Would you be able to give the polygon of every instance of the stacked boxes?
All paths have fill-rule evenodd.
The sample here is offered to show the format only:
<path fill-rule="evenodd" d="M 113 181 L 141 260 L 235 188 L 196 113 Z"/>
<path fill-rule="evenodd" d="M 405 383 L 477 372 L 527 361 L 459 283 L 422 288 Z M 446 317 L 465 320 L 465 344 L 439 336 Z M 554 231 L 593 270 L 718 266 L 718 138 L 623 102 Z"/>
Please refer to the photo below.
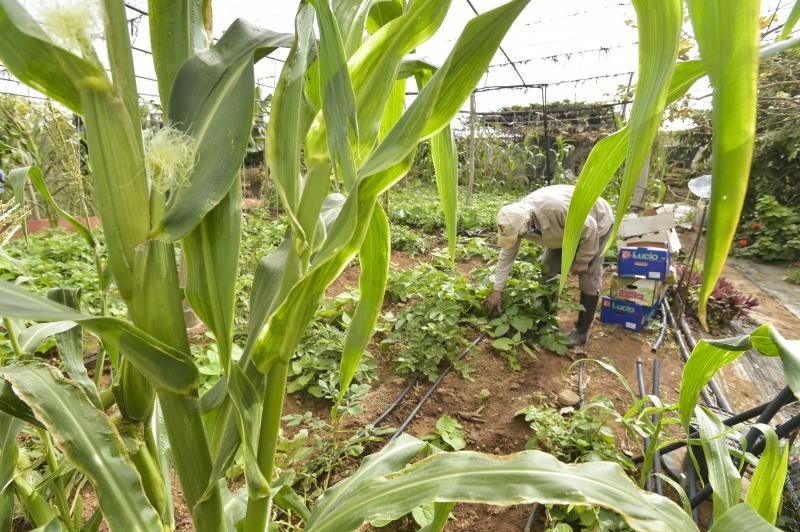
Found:
<path fill-rule="evenodd" d="M 659 215 L 630 218 L 624 222 L 619 230 L 624 242 L 619 246 L 618 265 L 618 277 L 612 281 L 610 297 L 602 297 L 600 318 L 603 323 L 619 324 L 632 331 L 640 331 L 645 327 L 663 298 L 666 280 L 670 272 L 672 256 L 671 235 L 674 231 L 669 225 L 672 216 Z M 637 235 L 636 230 L 644 231 Z"/>

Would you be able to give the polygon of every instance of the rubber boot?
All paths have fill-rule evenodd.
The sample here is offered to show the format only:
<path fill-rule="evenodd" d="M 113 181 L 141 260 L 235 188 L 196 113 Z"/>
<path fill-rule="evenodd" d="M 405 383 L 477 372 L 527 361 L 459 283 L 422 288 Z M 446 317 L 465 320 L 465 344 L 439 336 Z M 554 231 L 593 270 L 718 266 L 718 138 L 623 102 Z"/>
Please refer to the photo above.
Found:
<path fill-rule="evenodd" d="M 569 333 L 567 345 L 570 347 L 583 346 L 588 341 L 589 331 L 593 322 L 600 296 L 582 293 L 580 295 L 580 302 L 584 309 L 580 312 L 574 330 Z"/>

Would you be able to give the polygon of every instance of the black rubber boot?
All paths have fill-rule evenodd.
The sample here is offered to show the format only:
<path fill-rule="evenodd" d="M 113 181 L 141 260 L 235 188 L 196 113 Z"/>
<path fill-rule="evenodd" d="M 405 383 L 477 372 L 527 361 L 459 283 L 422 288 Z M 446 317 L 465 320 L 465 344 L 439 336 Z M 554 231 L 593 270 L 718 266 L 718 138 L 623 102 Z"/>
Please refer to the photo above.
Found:
<path fill-rule="evenodd" d="M 568 334 L 569 339 L 567 345 L 571 347 L 581 346 L 585 345 L 588 340 L 589 335 L 589 331 L 593 322 L 600 296 L 582 293 L 580 295 L 580 302 L 584 309 L 579 314 L 574 330 Z"/>

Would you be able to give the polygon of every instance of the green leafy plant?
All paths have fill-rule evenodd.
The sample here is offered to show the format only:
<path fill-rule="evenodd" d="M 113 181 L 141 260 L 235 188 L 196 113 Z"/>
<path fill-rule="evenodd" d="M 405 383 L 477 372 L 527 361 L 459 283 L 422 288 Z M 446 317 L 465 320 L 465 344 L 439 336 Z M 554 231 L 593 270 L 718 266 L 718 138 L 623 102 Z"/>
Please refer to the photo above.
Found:
<path fill-rule="evenodd" d="M 740 228 L 736 237 L 738 242 L 734 248 L 737 255 L 753 258 L 765 261 L 795 261 L 800 259 L 800 208 L 782 205 L 774 196 L 766 195 L 756 199 L 755 213 L 751 221 Z"/>
<path fill-rule="evenodd" d="M 404 252 L 413 257 L 420 254 L 424 254 L 428 252 L 430 248 L 430 237 L 418 232 L 407 226 L 400 224 L 392 224 L 390 227 L 391 240 L 392 244 L 392 249 Z"/>
<path fill-rule="evenodd" d="M 530 405 L 518 411 L 516 415 L 521 416 L 530 427 L 532 435 L 527 444 L 527 448 L 545 451 L 566 462 L 607 461 L 615 462 L 630 468 L 634 467 L 629 458 L 616 447 L 616 435 L 612 424 L 618 417 L 611 414 L 615 409 L 608 398 L 601 397 L 595 399 L 571 413 L 561 414 L 555 406 L 546 402 L 536 405 Z"/>
<path fill-rule="evenodd" d="M 459 451 L 465 448 L 466 444 L 464 437 L 463 426 L 455 419 L 447 415 L 443 415 L 437 420 L 434 431 L 432 434 L 423 438 L 439 449 L 450 451 Z"/>

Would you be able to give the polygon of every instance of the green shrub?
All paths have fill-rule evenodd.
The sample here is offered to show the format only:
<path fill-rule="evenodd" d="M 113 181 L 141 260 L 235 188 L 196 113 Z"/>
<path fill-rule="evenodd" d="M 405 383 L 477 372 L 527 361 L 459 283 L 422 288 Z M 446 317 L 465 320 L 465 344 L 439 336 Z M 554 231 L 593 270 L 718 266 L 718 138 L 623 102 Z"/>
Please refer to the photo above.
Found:
<path fill-rule="evenodd" d="M 735 247 L 737 255 L 767 261 L 795 261 L 800 260 L 800 208 L 782 205 L 774 196 L 766 195 L 759 198 L 756 202 L 755 214 L 752 220 L 740 228 Z"/>

